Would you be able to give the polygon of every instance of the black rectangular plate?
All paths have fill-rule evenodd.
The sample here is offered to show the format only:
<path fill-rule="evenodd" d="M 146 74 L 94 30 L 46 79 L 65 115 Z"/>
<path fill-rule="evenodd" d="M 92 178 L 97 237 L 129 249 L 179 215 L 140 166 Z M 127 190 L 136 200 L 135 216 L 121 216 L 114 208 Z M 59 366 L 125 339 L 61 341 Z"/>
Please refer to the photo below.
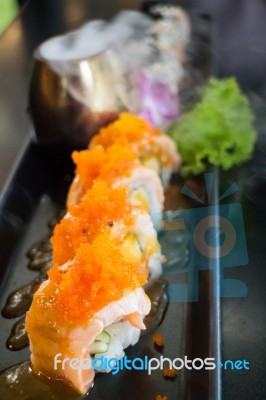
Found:
<path fill-rule="evenodd" d="M 0 202 L 0 236 L 1 244 L 0 253 L 1 267 L 0 271 L 1 285 L 0 307 L 2 309 L 9 294 L 38 276 L 27 268 L 28 262 L 27 253 L 30 247 L 51 234 L 47 223 L 64 208 L 67 191 L 73 175 L 73 167 L 70 148 L 46 148 L 30 141 Z M 141 337 L 139 343 L 125 352 L 129 358 L 149 356 L 158 357 L 162 355 L 171 359 L 188 357 L 192 358 L 220 357 L 220 298 L 213 296 L 214 286 L 218 291 L 218 276 L 213 276 L 210 269 L 198 273 L 198 282 L 193 282 L 193 278 L 183 271 L 181 266 L 177 274 L 166 273 L 165 277 L 169 284 L 185 284 L 191 290 L 198 289 L 198 301 L 194 302 L 187 301 L 169 302 L 163 321 L 155 331 L 162 334 L 166 342 L 162 354 L 153 346 L 152 337 L 153 332 Z M 139 396 L 146 400 L 155 399 L 157 394 L 167 395 L 169 399 L 205 399 L 221 400 L 221 383 L 219 370 L 209 371 L 204 370 L 194 371 L 182 369 L 175 380 L 169 381 L 164 379 L 162 371 L 156 370 L 149 376 L 146 371 L 122 371 L 114 376 L 110 374 L 96 376 L 95 383 L 89 394 L 90 400 L 99 399 L 134 399 Z M 189 107 L 196 101 L 194 87 L 203 81 L 210 73 L 214 59 L 211 54 L 213 32 L 208 16 L 192 15 L 193 39 L 188 50 L 191 80 L 190 85 L 182 94 L 182 102 Z M 11 352 L 6 346 L 6 342 L 15 320 L 9 320 L 0 315 L 1 330 L 0 345 L 1 352 L 0 371 L 29 358 L 29 349 Z M 185 182 L 178 177 L 167 197 L 168 208 L 187 208 L 199 206 L 181 193 L 181 189 Z M 204 179 L 201 177 L 191 183 L 193 187 L 201 196 L 205 197 Z M 188 263 L 193 264 L 193 249 L 190 248 Z M 215 187 L 214 197 L 218 197 L 218 186 Z M 165 236 L 160 235 L 164 247 Z M 200 70 L 202 72 L 199 82 L 197 77 Z"/>

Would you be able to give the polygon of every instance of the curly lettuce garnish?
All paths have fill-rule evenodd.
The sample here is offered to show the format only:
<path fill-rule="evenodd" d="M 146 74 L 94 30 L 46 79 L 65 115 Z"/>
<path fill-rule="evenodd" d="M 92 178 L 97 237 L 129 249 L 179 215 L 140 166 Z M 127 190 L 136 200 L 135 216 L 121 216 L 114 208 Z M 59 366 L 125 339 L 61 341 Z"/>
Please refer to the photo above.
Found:
<path fill-rule="evenodd" d="M 201 101 L 195 106 L 193 110 L 181 117 L 180 120 L 170 127 L 168 133 L 176 142 L 183 161 L 183 167 L 182 171 L 184 175 L 191 174 L 197 175 L 204 172 L 208 163 L 221 167 L 226 170 L 235 165 L 241 164 L 246 161 L 251 157 L 256 139 L 256 132 L 253 127 L 254 117 L 247 98 L 241 91 L 234 77 L 221 80 L 211 78 L 204 89 Z"/>

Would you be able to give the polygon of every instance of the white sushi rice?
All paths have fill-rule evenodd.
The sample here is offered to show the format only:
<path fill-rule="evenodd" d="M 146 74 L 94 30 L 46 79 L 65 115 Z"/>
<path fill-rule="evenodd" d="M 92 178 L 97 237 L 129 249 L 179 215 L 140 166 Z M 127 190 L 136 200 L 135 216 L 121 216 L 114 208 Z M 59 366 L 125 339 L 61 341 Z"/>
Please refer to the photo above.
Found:
<path fill-rule="evenodd" d="M 154 228 L 149 214 L 140 214 L 137 218 L 136 225 L 134 229 L 138 238 L 141 247 L 145 252 L 145 248 L 149 245 L 149 238 L 156 241 L 159 245 L 157 237 L 157 233 Z M 161 263 L 162 257 L 161 252 L 159 246 L 159 250 L 149 256 L 148 264 L 149 270 L 149 281 L 153 280 L 157 278 L 161 275 L 162 271 L 162 267 Z"/>
<path fill-rule="evenodd" d="M 146 195 L 149 206 L 149 214 L 151 215 L 152 221 L 156 230 L 160 230 L 161 226 L 162 215 L 164 200 L 164 193 L 161 181 L 156 172 L 148 168 L 140 166 L 133 169 L 132 174 L 128 177 L 120 178 L 115 182 L 114 187 L 125 185 L 128 186 L 129 194 L 129 198 L 131 193 L 137 190 L 142 190 Z M 131 199 L 132 204 L 137 204 Z"/>
<path fill-rule="evenodd" d="M 168 167 L 162 167 L 160 173 L 160 177 L 164 188 L 165 190 L 168 186 L 169 185 L 172 174 L 172 168 Z"/>
<path fill-rule="evenodd" d="M 162 257 L 161 252 L 158 252 L 153 255 L 150 256 L 149 261 L 149 274 L 148 281 L 150 282 L 159 278 L 162 273 Z"/>
<path fill-rule="evenodd" d="M 111 340 L 107 352 L 95 354 L 95 359 L 102 356 L 108 360 L 114 358 L 118 360 L 124 357 L 125 353 L 124 350 L 131 345 L 132 347 L 138 342 L 140 335 L 140 329 L 133 327 L 128 321 L 124 320 L 125 321 L 120 321 L 109 326 L 103 329 L 110 334 Z M 108 370 L 102 369 L 97 372 L 110 372 L 112 368 L 106 369 Z"/>

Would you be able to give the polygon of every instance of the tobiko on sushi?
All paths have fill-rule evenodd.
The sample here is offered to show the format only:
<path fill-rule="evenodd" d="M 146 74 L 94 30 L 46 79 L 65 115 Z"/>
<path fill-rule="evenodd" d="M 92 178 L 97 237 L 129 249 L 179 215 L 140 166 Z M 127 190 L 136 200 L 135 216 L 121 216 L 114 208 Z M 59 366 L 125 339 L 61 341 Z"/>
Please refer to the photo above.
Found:
<path fill-rule="evenodd" d="M 102 354 L 108 359 L 115 357 L 119 360 L 124 356 L 124 349 L 138 342 L 141 330 L 145 329 L 144 319 L 151 307 L 150 301 L 144 290 L 148 281 L 157 278 L 161 272 L 161 253 L 155 228 L 159 229 L 164 197 L 163 187 L 160 178 L 166 187 L 172 172 L 178 168 L 180 160 L 174 144 L 171 139 L 139 117 L 127 113 L 121 115 L 120 119 L 102 130 L 93 140 L 88 150 L 73 153 L 73 159 L 76 165 L 76 175 L 70 187 L 67 203 L 67 213 L 56 227 L 51 241 L 53 249 L 53 265 L 48 273 L 49 279 L 44 282 L 36 292 L 26 318 L 26 329 L 30 339 L 31 359 L 34 370 L 53 378 L 63 378 L 80 393 L 86 393 L 93 383 L 95 370 L 92 366 L 86 369 L 71 367 L 71 359 L 92 360 Z M 59 353 L 65 361 L 55 368 L 54 361 Z"/>

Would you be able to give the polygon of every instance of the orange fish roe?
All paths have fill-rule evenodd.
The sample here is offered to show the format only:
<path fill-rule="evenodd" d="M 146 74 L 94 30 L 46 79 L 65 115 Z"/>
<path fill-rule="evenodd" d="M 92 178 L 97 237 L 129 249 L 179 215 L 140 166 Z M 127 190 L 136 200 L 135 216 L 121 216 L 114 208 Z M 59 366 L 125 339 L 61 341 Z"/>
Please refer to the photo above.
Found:
<path fill-rule="evenodd" d="M 153 336 L 153 341 L 157 346 L 162 347 L 163 347 L 165 343 L 164 340 L 163 336 L 159 333 L 155 334 Z"/>
<path fill-rule="evenodd" d="M 168 400 L 168 397 L 167 396 L 158 394 L 158 396 L 157 394 L 155 400 Z"/>
<path fill-rule="evenodd" d="M 169 378 L 175 378 L 176 376 L 176 370 L 173 368 L 164 368 L 163 373 L 164 377 Z"/>
<path fill-rule="evenodd" d="M 171 161 L 164 152 L 159 143 L 156 139 L 165 134 L 157 128 L 153 127 L 144 119 L 130 113 L 122 113 L 116 121 L 101 129 L 98 135 L 93 138 L 91 142 L 91 148 L 99 144 L 105 148 L 111 147 L 110 146 L 115 143 L 119 143 L 125 145 L 130 143 L 138 153 L 139 157 L 143 157 L 150 153 L 159 155 L 160 159 L 166 164 Z"/>
<path fill-rule="evenodd" d="M 138 162 L 137 154 L 128 146 L 123 146 L 120 144 L 115 144 L 106 150 L 101 146 L 97 146 L 89 150 L 77 151 L 73 152 L 72 156 L 73 160 L 76 165 L 76 175 L 78 179 L 78 186 L 77 188 L 75 179 L 70 189 L 70 197 L 72 197 L 72 191 L 78 191 L 82 193 L 79 193 L 80 198 L 89 189 L 90 189 L 95 179 L 98 178 L 105 181 L 109 181 L 119 177 L 123 177 L 128 176 L 134 167 Z M 75 194 L 73 194 L 74 199 Z"/>
<path fill-rule="evenodd" d="M 78 205 L 69 206 L 69 212 L 54 229 L 54 233 L 51 241 L 53 248 L 53 254 L 54 264 L 59 266 L 69 261 L 72 261 L 75 256 L 77 249 L 83 244 L 90 243 L 101 233 L 107 230 L 111 231 L 115 223 L 118 222 L 121 229 L 121 235 L 123 235 L 123 226 L 127 232 L 129 227 L 134 225 L 136 214 L 142 210 L 139 206 L 135 206 L 130 203 L 127 198 L 127 193 L 125 188 L 113 188 L 104 181 L 96 180 L 90 190 L 88 190 L 83 199 Z"/>
<path fill-rule="evenodd" d="M 93 316 L 98 311 L 113 301 L 118 300 L 128 292 L 144 285 L 147 281 L 147 261 L 139 262 L 132 262 L 124 259 L 120 250 L 120 242 L 119 238 L 112 238 L 110 232 L 101 233 L 91 244 L 83 244 L 77 249 L 75 258 L 69 267 L 64 272 L 54 266 L 48 273 L 51 283 L 55 285 L 54 305 L 59 318 L 72 323 L 87 323 Z"/>

